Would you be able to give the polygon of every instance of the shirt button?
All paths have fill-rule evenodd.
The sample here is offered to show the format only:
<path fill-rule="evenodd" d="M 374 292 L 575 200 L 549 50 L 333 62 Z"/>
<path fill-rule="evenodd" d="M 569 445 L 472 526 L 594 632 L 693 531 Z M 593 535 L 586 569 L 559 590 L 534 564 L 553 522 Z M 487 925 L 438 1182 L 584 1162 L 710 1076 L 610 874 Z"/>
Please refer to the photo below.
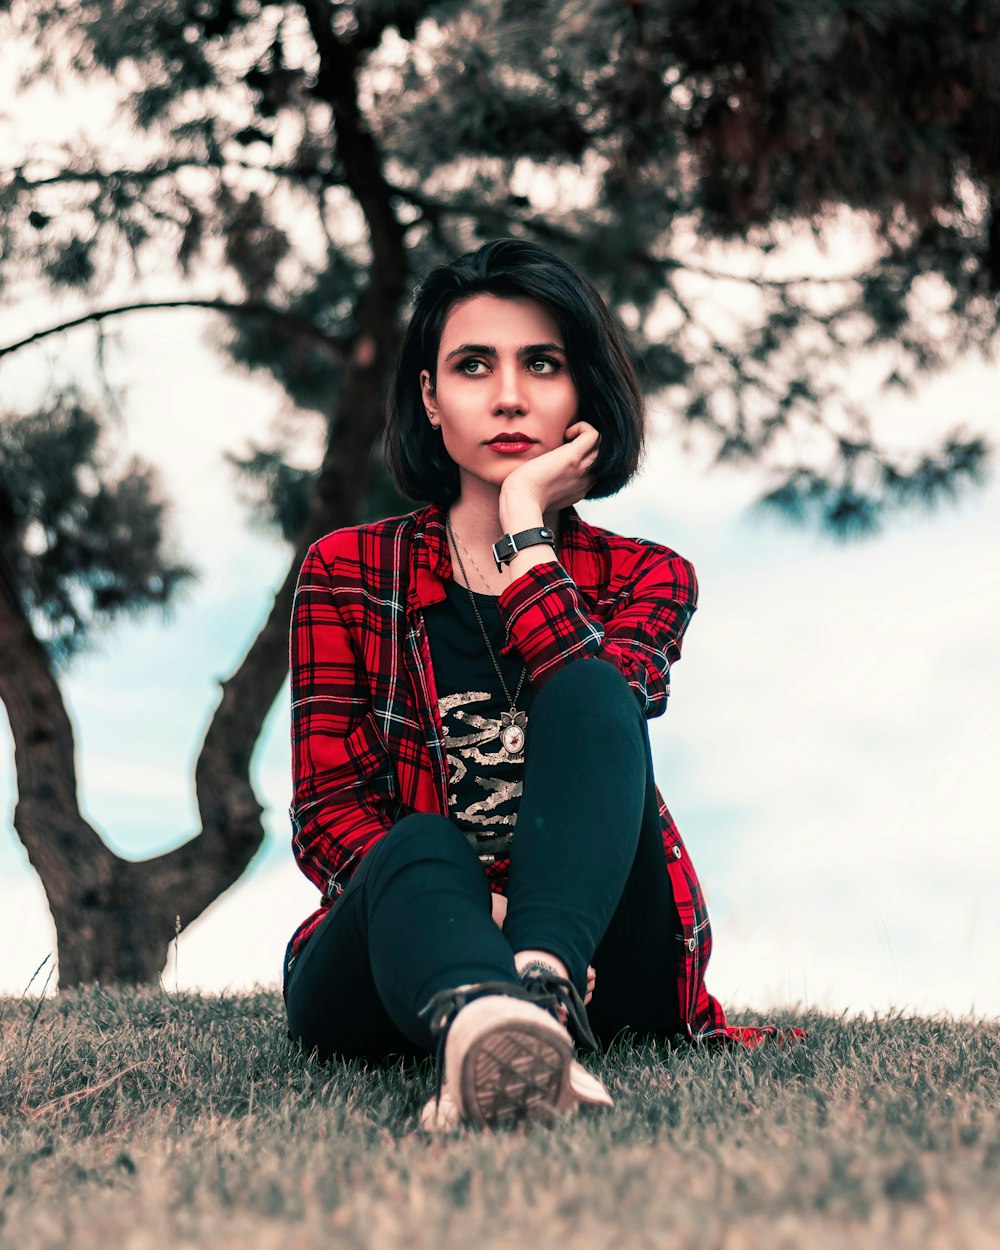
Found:
<path fill-rule="evenodd" d="M 687 947 L 689 951 L 693 952 L 696 947 L 696 941 L 694 937 L 690 937 L 687 942 Z"/>
<path fill-rule="evenodd" d="M 674 857 L 679 859 L 682 854 L 680 846 L 675 845 L 673 849 L 673 853 Z"/>

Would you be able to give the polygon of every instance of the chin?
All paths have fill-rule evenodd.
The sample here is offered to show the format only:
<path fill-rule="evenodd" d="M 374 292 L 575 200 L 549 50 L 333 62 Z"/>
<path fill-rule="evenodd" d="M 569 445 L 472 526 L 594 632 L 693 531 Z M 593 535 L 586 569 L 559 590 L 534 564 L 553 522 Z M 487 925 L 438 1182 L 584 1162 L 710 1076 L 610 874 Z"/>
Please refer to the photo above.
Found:
<path fill-rule="evenodd" d="M 513 466 L 508 467 L 502 466 L 491 466 L 492 472 L 485 470 L 480 466 L 473 468 L 460 468 L 460 480 L 464 480 L 481 483 L 499 488 L 507 478 Z"/>

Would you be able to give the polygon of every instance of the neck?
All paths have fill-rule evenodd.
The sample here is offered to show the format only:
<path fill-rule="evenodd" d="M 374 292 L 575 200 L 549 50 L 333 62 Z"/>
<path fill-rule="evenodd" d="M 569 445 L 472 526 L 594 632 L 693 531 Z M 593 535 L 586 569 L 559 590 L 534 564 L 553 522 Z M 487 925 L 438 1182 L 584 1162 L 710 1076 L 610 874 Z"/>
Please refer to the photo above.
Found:
<path fill-rule="evenodd" d="M 452 543 L 453 577 L 459 580 L 462 561 L 474 590 L 499 595 L 512 579 L 512 570 L 509 564 L 498 573 L 491 548 L 505 531 L 499 517 L 498 492 L 494 492 L 491 498 L 463 494 L 447 511 L 448 520 L 460 544 L 461 562 Z M 544 515 L 542 523 L 554 531 L 558 542 L 559 534 L 559 510 L 551 510 Z M 476 567 L 471 567 L 469 552 Z M 526 526 L 514 526 L 515 531 Z"/>
<path fill-rule="evenodd" d="M 489 497 L 473 495 L 466 492 L 446 510 L 448 516 L 454 529 L 462 541 L 478 560 L 480 555 L 489 560 L 493 569 L 492 546 L 505 532 L 499 516 L 499 493 L 494 491 Z M 560 535 L 558 509 L 551 509 L 544 514 L 541 524 L 553 530 L 558 542 Z"/>

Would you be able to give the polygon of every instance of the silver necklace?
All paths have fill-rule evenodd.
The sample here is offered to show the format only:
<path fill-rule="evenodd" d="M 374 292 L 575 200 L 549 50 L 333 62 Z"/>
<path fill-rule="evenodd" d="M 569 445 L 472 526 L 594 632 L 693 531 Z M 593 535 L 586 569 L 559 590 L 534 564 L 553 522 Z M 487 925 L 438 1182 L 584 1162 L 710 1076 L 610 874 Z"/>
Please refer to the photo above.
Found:
<path fill-rule="evenodd" d="M 488 592 L 492 593 L 489 582 L 476 563 L 470 551 L 450 526 L 449 521 L 449 531 L 451 536 L 462 549 L 469 558 L 472 565 L 486 588 Z M 463 575 L 465 571 L 462 567 Z"/>
<path fill-rule="evenodd" d="M 508 755 L 515 756 L 521 753 L 524 745 L 527 720 L 526 712 L 517 710 L 516 703 L 521 691 L 527 672 L 527 664 L 525 664 L 516 692 L 512 698 L 505 683 L 472 591 L 459 548 L 460 544 L 453 530 L 449 518 L 446 523 L 450 535 L 455 543 L 455 549 L 474 611 L 499 680 L 506 698 L 510 703 L 510 711 L 501 714 L 501 722 L 499 734 L 501 743 Z"/>

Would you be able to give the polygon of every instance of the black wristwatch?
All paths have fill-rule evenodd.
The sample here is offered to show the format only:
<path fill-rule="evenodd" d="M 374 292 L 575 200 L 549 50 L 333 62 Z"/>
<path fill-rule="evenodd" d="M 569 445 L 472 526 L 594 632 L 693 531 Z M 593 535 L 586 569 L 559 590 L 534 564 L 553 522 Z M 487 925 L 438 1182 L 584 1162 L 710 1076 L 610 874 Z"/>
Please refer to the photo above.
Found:
<path fill-rule="evenodd" d="M 498 571 L 502 571 L 503 565 L 510 562 L 519 551 L 530 546 L 540 544 L 547 544 L 555 546 L 555 536 L 552 530 L 546 527 L 536 527 L 514 534 L 504 534 L 492 549 Z"/>

